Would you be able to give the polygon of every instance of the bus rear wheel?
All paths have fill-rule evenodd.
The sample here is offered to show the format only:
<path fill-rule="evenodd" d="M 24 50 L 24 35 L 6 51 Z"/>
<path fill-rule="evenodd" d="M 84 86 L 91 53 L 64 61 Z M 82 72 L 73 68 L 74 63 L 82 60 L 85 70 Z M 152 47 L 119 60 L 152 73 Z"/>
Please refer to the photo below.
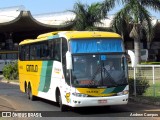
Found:
<path fill-rule="evenodd" d="M 27 91 L 28 91 L 27 95 L 28 93 L 28 98 L 33 101 L 34 99 L 35 101 L 35 97 L 32 93 L 32 89 L 30 85 L 29 84 Z"/>

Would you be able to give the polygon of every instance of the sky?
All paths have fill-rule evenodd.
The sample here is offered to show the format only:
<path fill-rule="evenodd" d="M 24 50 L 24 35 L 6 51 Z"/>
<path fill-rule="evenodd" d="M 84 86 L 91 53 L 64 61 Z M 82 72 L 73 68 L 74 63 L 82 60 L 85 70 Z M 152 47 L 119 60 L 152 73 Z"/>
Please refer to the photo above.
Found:
<path fill-rule="evenodd" d="M 23 5 L 26 9 L 26 10 L 31 11 L 32 16 L 33 15 L 47 13 L 62 12 L 68 10 L 72 10 L 73 8 L 74 3 L 78 1 L 78 0 L 0 0 L 0 8 L 3 8 L 10 7 Z M 90 4 L 96 2 L 100 2 L 104 0 L 79 0 L 80 1 L 83 3 Z M 154 16 L 158 19 L 160 19 L 160 12 L 154 12 L 150 10 L 148 11 L 150 11 L 152 16 Z M 113 14 L 117 12 L 120 9 L 118 5 L 116 5 L 118 6 L 109 13 L 109 14 Z"/>

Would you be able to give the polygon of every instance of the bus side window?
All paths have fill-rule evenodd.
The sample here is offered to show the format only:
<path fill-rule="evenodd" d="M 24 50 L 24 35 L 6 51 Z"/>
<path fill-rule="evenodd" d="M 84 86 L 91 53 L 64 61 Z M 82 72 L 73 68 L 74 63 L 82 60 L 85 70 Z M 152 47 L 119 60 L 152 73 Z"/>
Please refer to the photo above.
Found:
<path fill-rule="evenodd" d="M 51 39 L 48 43 L 48 50 L 49 48 L 48 52 L 50 59 L 53 59 L 54 55 L 53 56 L 54 51 L 53 53 L 54 49 L 54 41 L 52 40 Z"/>
<path fill-rule="evenodd" d="M 66 61 L 66 53 L 68 50 L 67 40 L 64 38 L 62 38 L 62 62 L 65 63 Z"/>
<path fill-rule="evenodd" d="M 22 46 L 20 46 L 19 49 L 19 58 L 20 60 L 24 60 L 24 58 L 22 52 Z"/>
<path fill-rule="evenodd" d="M 30 48 L 30 58 L 31 60 L 35 60 L 36 56 L 36 46 L 35 45 L 31 45 Z"/>
<path fill-rule="evenodd" d="M 42 44 L 41 45 L 41 59 L 49 59 L 49 52 L 48 47 L 48 43 L 44 43 Z"/>
<path fill-rule="evenodd" d="M 60 54 L 61 56 L 60 51 L 60 42 L 61 44 L 60 39 L 56 39 L 55 42 L 54 46 L 55 45 L 54 47 L 54 51 L 53 55 L 54 53 L 54 58 L 53 59 L 58 61 L 62 61 L 61 60 Z"/>
<path fill-rule="evenodd" d="M 38 45 L 40 44 L 36 45 L 36 56 L 37 60 L 39 60 L 41 56 L 40 53 L 41 49 L 40 51 L 40 45 Z"/>
<path fill-rule="evenodd" d="M 29 60 L 29 56 L 30 58 L 29 53 L 29 44 L 27 47 L 26 45 L 24 50 L 25 56 L 25 60 Z"/>
<path fill-rule="evenodd" d="M 67 69 L 66 69 L 66 52 L 68 51 L 68 45 L 67 45 L 67 40 L 65 38 L 62 38 L 62 65 L 63 65 L 63 72 L 64 72 L 64 75 L 66 79 L 66 81 L 68 80 L 68 83 L 69 83 L 69 71 L 67 71 Z M 67 72 L 68 72 L 68 73 Z M 68 75 L 67 75 L 68 74 Z"/>
<path fill-rule="evenodd" d="M 20 49 L 19 59 L 22 60 L 29 60 L 29 46 L 22 46 L 18 49 Z"/>

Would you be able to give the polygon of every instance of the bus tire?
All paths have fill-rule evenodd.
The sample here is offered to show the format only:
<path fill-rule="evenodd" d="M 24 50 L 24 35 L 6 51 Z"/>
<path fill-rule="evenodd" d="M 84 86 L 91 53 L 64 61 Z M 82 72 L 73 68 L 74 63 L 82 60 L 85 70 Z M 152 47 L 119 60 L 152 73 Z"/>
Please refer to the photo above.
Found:
<path fill-rule="evenodd" d="M 30 88 L 26 87 L 26 94 L 28 99 L 30 99 L 29 93 L 29 89 Z"/>
<path fill-rule="evenodd" d="M 24 88 L 25 91 L 24 91 L 28 99 L 29 99 L 28 87 L 26 82 L 25 81 Z"/>
<path fill-rule="evenodd" d="M 27 83 L 25 81 L 24 85 L 24 89 L 26 94 L 27 94 Z"/>
<path fill-rule="evenodd" d="M 60 109 L 61 112 L 65 112 L 66 110 L 66 106 L 64 104 L 63 106 L 61 94 L 59 92 L 58 97 Z"/>
<path fill-rule="evenodd" d="M 35 100 L 35 97 L 32 93 L 32 89 L 29 83 L 28 90 L 28 98 L 33 101 Z"/>

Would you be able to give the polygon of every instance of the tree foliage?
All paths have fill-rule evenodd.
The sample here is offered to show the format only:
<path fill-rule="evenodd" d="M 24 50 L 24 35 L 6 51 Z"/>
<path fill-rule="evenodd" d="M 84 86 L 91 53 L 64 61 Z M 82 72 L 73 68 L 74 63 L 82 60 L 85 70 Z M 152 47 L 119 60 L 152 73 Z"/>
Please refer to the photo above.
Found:
<path fill-rule="evenodd" d="M 91 5 L 83 4 L 79 2 L 77 2 L 74 4 L 74 8 L 71 12 L 75 13 L 76 17 L 76 19 L 74 21 L 75 25 L 74 23 L 74 28 L 72 29 L 81 31 L 84 30 L 91 30 L 91 31 L 99 29 L 95 26 L 95 24 L 100 23 L 101 23 L 101 20 L 105 18 L 107 16 L 107 12 L 109 11 L 111 7 L 105 6 L 104 4 L 100 3 L 92 3 Z"/>
<path fill-rule="evenodd" d="M 3 76 L 8 80 L 14 80 L 18 79 L 18 64 L 15 60 L 15 62 L 11 63 L 8 64 L 3 67 Z"/>
<path fill-rule="evenodd" d="M 125 33 L 126 35 L 126 30 L 129 30 L 129 25 L 132 26 L 132 27 L 129 34 L 131 38 L 135 39 L 134 40 L 134 46 L 136 58 L 136 60 L 139 64 L 140 62 L 140 40 L 141 40 L 143 36 L 142 31 L 144 31 L 146 36 L 147 40 L 150 41 L 153 39 L 153 27 L 151 23 L 151 15 L 149 11 L 148 12 L 148 8 L 152 9 L 156 11 L 160 11 L 160 0 L 120 0 L 105 0 L 104 3 L 107 3 L 112 1 L 112 7 L 115 7 L 115 3 L 118 3 L 123 5 L 122 9 L 116 13 L 112 23 L 113 30 L 117 32 L 123 36 Z"/>

